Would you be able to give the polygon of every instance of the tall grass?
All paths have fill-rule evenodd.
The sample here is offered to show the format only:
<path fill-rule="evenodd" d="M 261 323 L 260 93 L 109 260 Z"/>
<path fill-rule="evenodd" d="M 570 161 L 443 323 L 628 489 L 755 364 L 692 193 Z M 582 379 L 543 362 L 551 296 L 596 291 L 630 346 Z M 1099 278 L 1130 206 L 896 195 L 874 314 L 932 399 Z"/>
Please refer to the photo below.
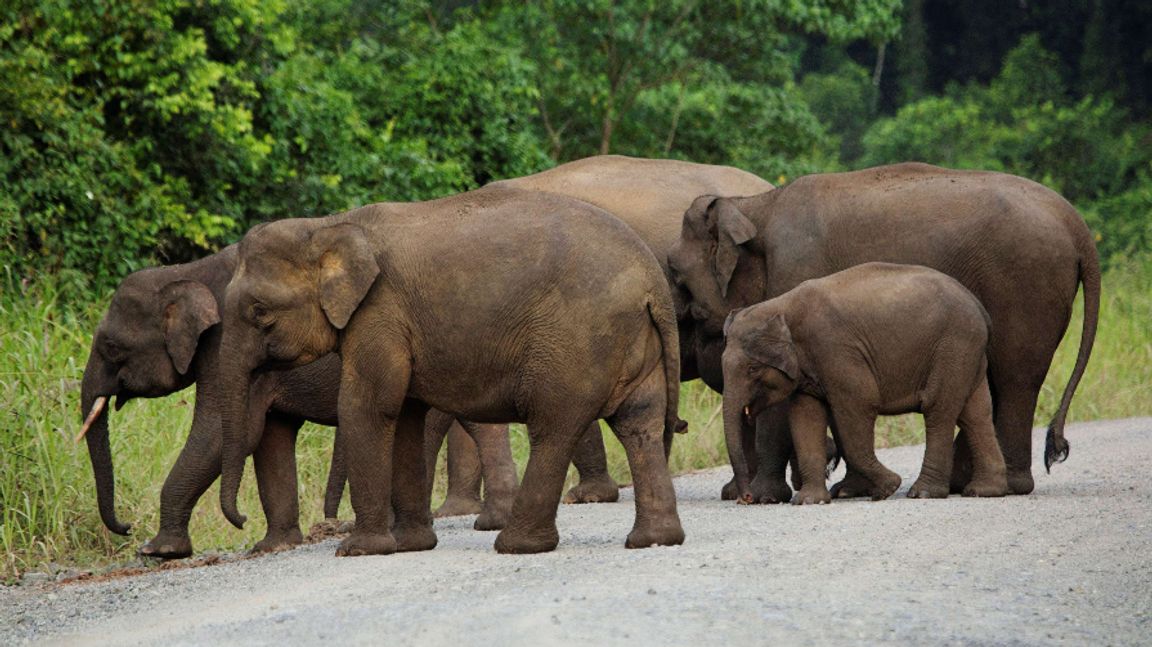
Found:
<path fill-rule="evenodd" d="M 120 518 L 133 524 L 133 536 L 123 538 L 106 532 L 98 518 L 93 482 L 85 445 L 71 440 L 80 424 L 79 385 L 92 333 L 106 302 L 85 306 L 64 306 L 48 281 L 28 291 L 8 291 L 0 296 L 0 475 L 0 543 L 3 549 L 0 578 L 9 580 L 49 562 L 90 566 L 130 559 L 136 548 L 158 528 L 159 489 L 190 428 L 194 388 L 162 399 L 132 401 L 111 416 L 111 443 L 116 468 L 117 504 Z M 1092 360 L 1072 407 L 1070 420 L 1152 415 L 1152 256 L 1115 260 L 1105 276 L 1100 328 Z M 670 466 L 676 473 L 726 463 L 719 396 L 696 382 L 682 385 L 681 416 L 690 421 L 690 434 L 677 437 Z M 233 529 L 218 511 L 216 486 L 209 490 L 192 515 L 191 530 L 196 550 L 233 550 L 252 545 L 263 536 L 264 526 L 250 466 L 239 501 L 251 519 L 244 532 Z M 332 436 L 330 429 L 307 424 L 300 432 L 297 451 L 303 527 L 319 519 Z M 1079 302 L 1068 333 L 1055 358 L 1037 410 L 1036 424 L 1045 424 L 1054 411 L 1075 359 L 1079 339 L 1081 306 Z M 923 433 L 918 415 L 884 419 L 877 434 L 881 445 L 920 442 Z M 630 480 L 623 451 L 610 433 L 605 433 L 611 474 L 622 483 Z M 528 452 L 524 429 L 515 426 L 512 435 L 515 456 L 522 468 Z M 352 516 L 346 497 L 341 516 Z M 433 498 L 443 497 L 442 478 Z"/>

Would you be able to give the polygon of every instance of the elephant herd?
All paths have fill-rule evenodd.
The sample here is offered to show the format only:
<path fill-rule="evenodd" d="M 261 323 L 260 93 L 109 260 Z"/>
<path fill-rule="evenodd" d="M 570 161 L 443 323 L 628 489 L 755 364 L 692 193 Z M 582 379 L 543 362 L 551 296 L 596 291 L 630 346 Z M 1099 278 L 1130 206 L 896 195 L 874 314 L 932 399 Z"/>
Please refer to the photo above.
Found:
<path fill-rule="evenodd" d="M 305 420 L 338 427 L 324 511 L 334 518 L 347 479 L 356 520 L 338 556 L 433 549 L 430 468 L 449 428 L 450 497 L 441 512 L 479 512 L 475 528 L 500 531 L 494 546 L 502 553 L 533 553 L 557 546 L 556 513 L 568 467 L 574 461 L 582 478 L 566 502 L 614 501 L 618 487 L 607 474 L 598 420 L 604 419 L 625 448 L 635 490 L 636 515 L 626 546 L 675 545 L 685 540 L 666 461 L 674 436 L 686 426 L 677 413 L 679 382 L 699 378 L 724 396 L 724 428 L 734 475 L 720 496 L 742 502 L 822 503 L 842 497 L 888 498 L 901 481 L 875 459 L 873 427 L 877 415 L 921 411 L 927 427 L 924 467 L 908 496 L 1028 494 L 1031 490 L 1031 426 L 1039 392 L 1082 285 L 1085 321 L 1076 363 L 1048 432 L 1045 467 L 1068 456 L 1064 418 L 1093 346 L 1099 310 L 1100 269 L 1093 239 L 1079 214 L 1061 196 L 1034 182 L 1001 173 L 950 170 L 916 163 L 802 177 L 780 189 L 738 168 L 601 155 L 446 198 L 416 203 L 381 203 L 322 218 L 287 219 L 256 226 L 237 244 L 192 263 L 141 270 L 123 279 L 95 333 L 80 391 L 102 522 L 115 533 L 130 529 L 117 518 L 108 424 L 109 402 L 166 395 L 196 383 L 197 395 L 191 433 L 162 488 L 160 529 L 140 554 L 171 559 L 192 554 L 188 523 L 195 503 L 219 475 L 222 512 L 238 528 L 245 523 L 236 499 L 246 458 L 252 454 L 267 531 L 255 551 L 301 544 L 295 458 L 295 435 Z M 505 423 L 525 422 L 532 450 L 518 487 Z M 841 483 L 825 488 L 829 432 L 848 469 Z M 485 500 L 477 503 L 476 472 L 484 474 Z"/>

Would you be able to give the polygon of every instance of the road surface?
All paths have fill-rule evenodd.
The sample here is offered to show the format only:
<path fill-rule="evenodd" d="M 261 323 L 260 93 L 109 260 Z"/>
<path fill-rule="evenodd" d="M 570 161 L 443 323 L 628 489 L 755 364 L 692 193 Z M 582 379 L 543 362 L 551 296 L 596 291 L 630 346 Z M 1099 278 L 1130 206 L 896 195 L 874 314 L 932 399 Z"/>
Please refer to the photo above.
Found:
<path fill-rule="evenodd" d="M 880 450 L 880 459 L 906 479 L 900 492 L 890 500 L 838 502 L 828 506 L 738 506 L 717 497 L 730 472 L 725 468 L 678 477 L 675 482 L 687 541 L 682 547 L 630 550 L 622 548 L 633 517 L 630 489 L 617 504 L 562 506 L 559 516 L 560 548 L 551 554 L 503 557 L 491 549 L 495 534 L 471 531 L 471 516 L 436 521 L 439 547 L 424 553 L 335 559 L 335 540 L 258 558 L 93 583 L 0 587 L 0 643 L 116 644 L 227 644 L 552 645 L 848 644 L 1127 645 L 1152 643 L 1152 418 L 1075 424 L 1068 429 L 1071 459 L 1045 476 L 1040 458 L 1044 438 L 1036 431 L 1036 492 L 1029 496 L 992 499 L 910 500 L 902 497 L 921 464 L 923 446 Z"/>

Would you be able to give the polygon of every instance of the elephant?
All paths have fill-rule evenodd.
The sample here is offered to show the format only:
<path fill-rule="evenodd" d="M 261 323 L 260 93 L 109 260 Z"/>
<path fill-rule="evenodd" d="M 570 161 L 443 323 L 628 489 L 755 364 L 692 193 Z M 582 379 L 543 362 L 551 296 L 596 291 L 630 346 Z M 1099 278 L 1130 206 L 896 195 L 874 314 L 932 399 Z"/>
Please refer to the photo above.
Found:
<path fill-rule="evenodd" d="M 807 280 L 779 297 L 728 314 L 724 327 L 726 346 L 723 356 L 725 434 L 741 503 L 753 502 L 740 434 L 742 416 L 755 416 L 766 407 L 781 405 L 786 409 L 802 485 L 791 501 L 795 504 L 829 503 L 832 497 L 825 484 L 825 430 L 831 423 L 836 441 L 850 470 L 868 482 L 863 486 L 874 500 L 886 499 L 898 489 L 902 478 L 879 463 L 874 450 L 874 428 L 876 416 L 922 412 L 926 430 L 926 451 L 921 472 L 907 494 L 912 498 L 943 498 L 949 496 L 953 457 L 953 433 L 958 423 L 972 453 L 973 475 L 962 491 L 965 496 L 1005 496 L 1008 488 L 1005 462 L 995 437 L 986 361 L 990 318 L 978 299 L 954 279 L 927 267 L 867 262 L 820 278 Z"/>
<path fill-rule="evenodd" d="M 169 559 L 189 556 L 193 549 L 187 526 L 195 504 L 220 473 L 220 397 L 230 386 L 219 382 L 218 350 L 221 337 L 219 314 L 226 287 L 235 269 L 238 249 L 235 245 L 192 263 L 140 270 L 127 276 L 118 287 L 95 332 L 81 384 L 81 406 L 87 418 L 83 431 L 93 468 L 100 514 L 105 526 L 114 533 L 127 534 L 131 527 L 118 519 L 114 508 L 115 486 L 110 448 L 107 405 L 114 397 L 116 410 L 135 397 L 162 397 L 197 383 L 197 398 L 190 436 L 161 489 L 160 530 L 140 548 L 141 555 Z M 294 452 L 295 434 L 305 420 L 327 425 L 335 425 L 339 368 L 339 358 L 333 354 L 312 365 L 291 371 L 266 372 L 252 387 L 253 416 L 263 417 L 262 443 L 256 448 L 255 465 L 269 531 L 253 550 L 260 551 L 301 543 Z M 505 432 L 469 425 L 480 440 L 483 467 L 488 478 L 489 507 L 477 521 L 483 527 L 501 524 L 515 490 L 515 468 Z M 344 471 L 338 461 L 342 453 L 335 450 L 324 506 L 326 517 L 336 517 L 343 489 Z M 453 418 L 441 414 L 429 416 L 429 433 L 442 438 Z M 450 490 L 458 482 L 457 499 L 464 498 L 471 484 L 460 478 L 450 480 Z"/>
<path fill-rule="evenodd" d="M 322 218 L 282 220 L 254 227 L 241 241 L 239 264 L 226 292 L 221 360 L 226 383 L 241 384 L 271 367 L 297 367 L 336 351 L 342 360 L 338 407 L 356 526 L 336 551 L 343 556 L 432 549 L 436 543 L 427 501 L 422 422 L 429 406 L 478 422 L 525 422 L 532 445 L 529 461 L 507 525 L 496 538 L 495 547 L 501 553 L 541 553 L 557 546 L 556 513 L 567 467 L 577 441 L 595 419 L 605 418 L 625 447 L 636 490 L 636 517 L 625 546 L 675 545 L 684 539 L 665 456 L 673 434 L 684 426 L 677 413 L 680 372 L 676 315 L 661 265 L 629 227 L 600 208 L 561 195 L 490 186 L 457 196 L 410 204 L 376 204 Z M 222 412 L 224 450 L 220 508 L 235 526 L 244 525 L 236 501 L 250 440 L 244 414 L 249 404 L 243 388 L 228 393 Z"/>
<path fill-rule="evenodd" d="M 919 163 L 905 163 L 850 172 L 802 176 L 785 187 L 747 198 L 700 196 L 684 214 L 680 239 L 670 253 L 669 262 L 678 286 L 687 291 L 697 337 L 723 344 L 723 322 L 730 311 L 782 295 L 805 280 L 824 276 L 864 262 L 877 261 L 928 266 L 955 278 L 978 298 L 992 319 L 988 356 L 988 374 L 996 433 L 1006 463 L 1010 493 L 1027 494 L 1035 488 L 1031 470 L 1031 428 L 1038 395 L 1056 349 L 1068 325 L 1079 285 L 1084 289 L 1083 329 L 1076 364 L 1048 430 L 1045 467 L 1066 459 L 1069 447 L 1063 430 L 1070 402 L 1090 356 L 1099 319 L 1100 267 L 1094 240 L 1079 213 L 1057 193 L 1030 180 L 1002 173 L 952 170 Z M 752 495 L 759 501 L 788 501 L 792 493 L 783 476 L 788 440 L 787 421 L 778 407 L 762 412 L 755 445 L 759 454 L 755 468 L 749 456 Z M 957 439 L 952 486 L 958 491 L 970 480 L 972 466 L 966 443 Z M 856 495 L 857 475 L 851 471 L 837 491 L 840 496 Z"/>
<path fill-rule="evenodd" d="M 201 376 L 215 376 L 220 325 L 209 323 L 196 335 L 185 333 L 183 341 L 193 358 L 186 371 L 177 370 L 166 350 L 167 325 L 162 313 L 171 306 L 161 293 L 192 291 L 196 282 L 207 288 L 217 307 L 236 264 L 236 246 L 191 263 L 143 270 L 126 277 L 118 289 L 93 340 L 80 401 L 94 432 L 87 438 L 102 519 L 110 530 L 125 535 L 129 528 L 117 520 L 114 511 L 114 483 L 103 403 L 116 396 L 117 408 L 132 397 L 162 397 L 199 381 L 196 411 L 190 435 L 161 492 L 161 531 L 141 547 L 141 555 L 175 559 L 191 555 L 192 547 L 187 527 L 192 507 L 219 473 L 219 386 L 205 383 Z M 739 169 L 669 160 L 651 160 L 609 155 L 574 161 L 535 175 L 492 183 L 575 196 L 606 209 L 631 224 L 664 265 L 668 249 L 678 236 L 680 215 L 698 194 L 745 195 L 771 189 L 773 185 Z M 478 460 L 476 445 L 456 422 L 449 433 L 449 494 L 436 516 L 480 513 L 475 526 L 484 530 L 499 527 L 502 516 L 496 509 L 507 509 L 516 475 L 504 440 L 496 446 L 492 427 L 470 429 L 486 434 L 483 460 Z M 619 486 L 608 476 L 604 448 L 597 423 L 592 424 L 573 457 L 582 479 L 564 498 L 569 502 L 616 501 Z M 295 498 L 292 505 L 269 515 L 270 524 L 288 529 L 257 544 L 258 548 L 292 544 L 301 533 L 289 519 L 297 519 Z M 325 498 L 325 517 L 335 517 L 346 477 L 336 451 Z M 281 393 L 274 380 L 265 383 L 271 389 L 263 396 L 274 414 L 282 399 L 298 403 L 316 401 L 310 393 Z M 427 427 L 430 466 L 446 434 L 445 418 L 433 415 Z M 275 415 L 269 417 L 270 430 L 292 436 L 302 421 Z M 320 404 L 319 411 L 304 412 L 303 419 L 334 424 L 335 405 Z M 488 511 L 479 497 L 481 472 L 497 498 L 489 498 Z M 693 353 L 685 352 L 681 379 L 695 378 Z M 292 466 L 284 453 L 271 451 L 257 459 L 262 466 L 266 459 Z M 336 383 L 336 368 L 316 379 L 316 384 Z M 277 485 L 282 493 L 295 492 L 295 483 Z M 208 313 L 208 295 L 197 290 Z M 260 477 L 274 472 L 258 466 Z M 278 441 L 275 446 L 282 450 L 290 446 Z M 268 503 L 274 504 L 283 497 L 271 497 Z M 326 389 L 330 403 L 336 394 Z M 135 390 L 127 389 L 124 382 L 135 384 Z M 690 336 L 691 326 L 681 326 Z"/>
<path fill-rule="evenodd" d="M 701 195 L 743 196 L 759 194 L 774 189 L 772 184 L 749 172 L 727 166 L 700 164 L 676 160 L 635 158 L 617 155 L 599 155 L 567 163 L 533 175 L 490 183 L 486 186 L 500 186 L 554 193 L 574 197 L 604 209 L 629 225 L 649 247 L 665 271 L 670 290 L 676 288 L 667 270 L 667 255 L 678 239 L 683 212 Z M 574 458 L 581 480 L 563 497 L 566 503 L 610 502 L 618 499 L 618 486 L 608 474 L 603 441 L 598 423 L 593 423 L 581 440 Z M 681 347 L 681 381 L 702 377 L 709 386 L 719 391 L 721 346 L 707 346 L 694 340 L 692 322 L 684 295 L 674 291 L 673 296 L 677 309 Z"/>

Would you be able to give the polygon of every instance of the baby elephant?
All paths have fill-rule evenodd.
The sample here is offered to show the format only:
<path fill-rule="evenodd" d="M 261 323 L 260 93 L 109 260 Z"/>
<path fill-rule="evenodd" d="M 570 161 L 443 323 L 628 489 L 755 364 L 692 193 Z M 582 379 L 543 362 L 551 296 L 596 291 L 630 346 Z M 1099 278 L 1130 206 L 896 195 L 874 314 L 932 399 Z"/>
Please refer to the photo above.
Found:
<path fill-rule="evenodd" d="M 1007 493 L 1006 466 L 995 436 L 985 354 L 989 335 L 989 317 L 977 299 L 956 280 L 927 267 L 871 262 L 802 284 L 786 294 L 730 314 L 724 328 L 727 346 L 723 356 L 725 433 L 741 501 L 752 502 L 739 434 L 741 416 L 754 416 L 768 406 L 786 401 L 802 486 L 793 499 L 794 504 L 827 503 L 833 498 L 825 485 L 825 428 L 830 425 L 848 466 L 848 476 L 832 490 L 839 496 L 869 495 L 876 500 L 887 498 L 900 486 L 901 478 L 878 462 L 874 449 L 875 416 L 922 412 L 926 428 L 926 448 L 922 471 L 907 496 L 918 498 L 948 497 L 955 427 L 958 423 L 971 449 L 974 474 L 962 493 L 967 496 L 1002 496 Z"/>

